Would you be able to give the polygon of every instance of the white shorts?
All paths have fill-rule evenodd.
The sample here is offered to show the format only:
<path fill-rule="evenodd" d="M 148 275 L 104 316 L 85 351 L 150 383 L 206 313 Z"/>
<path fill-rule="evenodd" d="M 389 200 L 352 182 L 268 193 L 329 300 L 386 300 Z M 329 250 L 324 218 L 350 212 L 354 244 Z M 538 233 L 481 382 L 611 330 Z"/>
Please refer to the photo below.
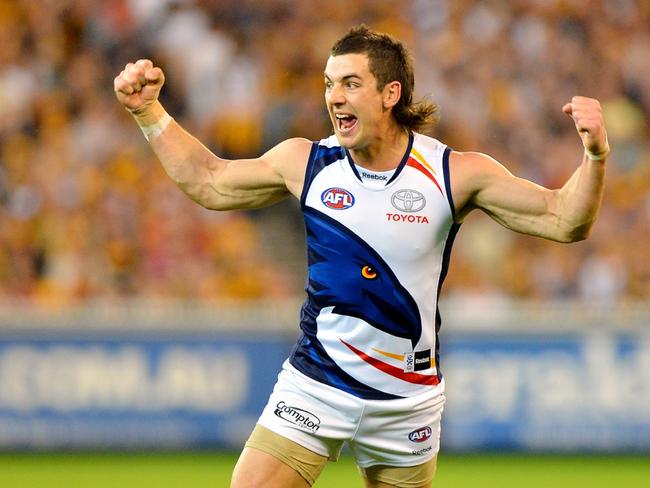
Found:
<path fill-rule="evenodd" d="M 428 392 L 416 396 L 392 400 L 365 400 L 311 379 L 298 371 L 286 361 L 267 404 L 259 419 L 258 423 L 272 431 L 332 460 L 337 460 L 344 443 L 348 443 L 358 465 L 362 468 L 378 465 L 402 467 L 419 465 L 428 461 L 438 453 L 440 441 L 440 422 L 445 400 L 444 391 L 444 381 Z"/>

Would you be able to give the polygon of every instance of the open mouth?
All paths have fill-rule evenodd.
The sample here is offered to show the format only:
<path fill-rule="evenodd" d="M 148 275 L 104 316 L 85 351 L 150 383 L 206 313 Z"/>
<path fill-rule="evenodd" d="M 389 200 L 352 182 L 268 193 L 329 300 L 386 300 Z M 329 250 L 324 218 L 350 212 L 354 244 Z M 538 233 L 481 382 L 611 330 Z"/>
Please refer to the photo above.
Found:
<path fill-rule="evenodd" d="M 358 119 L 354 115 L 348 114 L 335 114 L 336 122 L 337 127 L 340 133 L 344 134 L 349 132 L 356 126 Z"/>

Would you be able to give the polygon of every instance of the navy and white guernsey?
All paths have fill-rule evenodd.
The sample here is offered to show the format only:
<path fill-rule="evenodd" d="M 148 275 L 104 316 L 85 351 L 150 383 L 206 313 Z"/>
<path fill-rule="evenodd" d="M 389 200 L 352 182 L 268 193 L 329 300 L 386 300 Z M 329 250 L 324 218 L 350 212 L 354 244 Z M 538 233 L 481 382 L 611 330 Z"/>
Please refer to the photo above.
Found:
<path fill-rule="evenodd" d="M 289 358 L 290 364 L 309 377 L 365 399 L 392 399 L 417 395 L 438 386 L 442 378 L 438 362 L 438 333 L 440 326 L 438 300 L 441 286 L 446 274 L 453 241 L 459 226 L 453 222 L 454 208 L 450 190 L 448 160 L 450 149 L 435 139 L 416 133 L 410 135 L 407 151 L 395 172 L 383 186 L 364 182 L 348 151 L 340 146 L 335 136 L 314 143 L 309 158 L 301 201 L 306 226 L 308 261 L 307 299 L 301 310 L 301 335 Z"/>

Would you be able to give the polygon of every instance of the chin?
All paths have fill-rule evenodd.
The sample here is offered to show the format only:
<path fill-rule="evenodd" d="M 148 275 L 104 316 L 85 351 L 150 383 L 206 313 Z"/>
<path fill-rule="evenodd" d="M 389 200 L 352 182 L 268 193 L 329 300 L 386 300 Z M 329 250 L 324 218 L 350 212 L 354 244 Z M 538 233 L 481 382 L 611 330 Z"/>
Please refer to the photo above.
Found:
<path fill-rule="evenodd" d="M 349 136 L 345 136 L 341 135 L 337 130 L 335 133 L 337 140 L 342 147 L 349 150 L 357 148 L 359 141 L 356 135 Z"/>
<path fill-rule="evenodd" d="M 352 144 L 351 146 L 350 141 L 345 139 L 346 138 L 342 138 L 337 134 L 336 133 L 336 137 L 340 146 L 346 149 L 352 149 Z"/>

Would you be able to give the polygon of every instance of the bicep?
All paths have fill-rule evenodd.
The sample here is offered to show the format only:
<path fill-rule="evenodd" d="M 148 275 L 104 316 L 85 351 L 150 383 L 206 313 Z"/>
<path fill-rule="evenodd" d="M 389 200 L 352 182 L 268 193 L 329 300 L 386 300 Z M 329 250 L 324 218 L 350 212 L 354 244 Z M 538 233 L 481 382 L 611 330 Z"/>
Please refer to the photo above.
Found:
<path fill-rule="evenodd" d="M 292 139 L 284 142 L 273 148 L 262 156 L 254 159 L 224 160 L 215 163 L 211 169 L 201 204 L 208 208 L 220 210 L 257 208 L 269 205 L 285 198 L 292 194 L 299 195 L 311 144 L 311 142 L 300 139 Z"/>
<path fill-rule="evenodd" d="M 466 153 L 459 156 L 460 161 L 454 167 L 458 173 L 461 193 L 465 193 L 464 215 L 474 208 L 482 210 L 500 224 L 514 231 L 530 235 L 555 239 L 560 225 L 557 210 L 557 191 L 548 189 L 527 180 L 515 176 L 497 161 L 485 155 L 477 153 Z"/>
<path fill-rule="evenodd" d="M 218 210 L 243 209 L 257 208 L 265 206 L 285 198 L 289 193 L 280 174 L 262 158 L 225 161 L 209 173 L 209 177 L 200 198 L 200 203 L 207 208 Z"/>

